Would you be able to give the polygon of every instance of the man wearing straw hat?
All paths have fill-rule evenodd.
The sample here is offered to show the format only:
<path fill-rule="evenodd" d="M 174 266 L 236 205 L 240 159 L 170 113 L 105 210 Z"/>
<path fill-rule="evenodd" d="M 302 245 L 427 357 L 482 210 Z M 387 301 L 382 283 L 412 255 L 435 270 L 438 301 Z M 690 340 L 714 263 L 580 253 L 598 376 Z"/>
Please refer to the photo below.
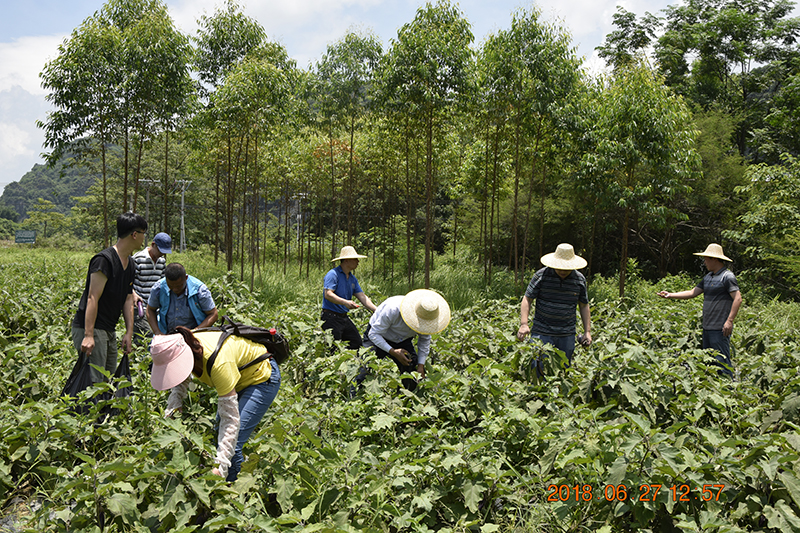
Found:
<path fill-rule="evenodd" d="M 528 334 L 563 351 L 570 362 L 575 348 L 576 316 L 576 305 L 579 310 L 584 330 L 584 334 L 579 341 L 585 346 L 591 345 L 591 319 L 586 278 L 577 270 L 586 267 L 587 261 L 576 255 L 571 244 L 559 244 L 555 252 L 541 257 L 541 263 L 545 266 L 534 274 L 522 299 L 520 311 L 520 326 L 516 336 L 523 341 Z M 534 300 L 536 300 L 535 312 L 532 325 L 529 325 L 529 313 Z M 541 361 L 537 360 L 537 368 L 541 373 Z"/>
<path fill-rule="evenodd" d="M 361 258 L 366 258 L 366 256 L 357 254 L 353 246 L 346 246 L 341 249 L 339 256 L 331 261 L 340 261 L 340 265 L 332 269 L 326 274 L 323 283 L 323 299 L 321 316 L 323 329 L 332 331 L 334 339 L 346 341 L 349 349 L 356 350 L 362 346 L 362 337 L 348 315 L 349 311 L 360 306 L 353 301 L 354 297 L 373 313 L 376 307 L 370 299 L 362 290 L 356 277 L 353 272 L 357 267 Z"/>
<path fill-rule="evenodd" d="M 364 346 L 373 348 L 379 358 L 392 357 L 401 373 L 419 372 L 421 378 L 425 378 L 425 366 L 431 343 L 431 335 L 442 331 L 448 326 L 451 315 L 449 305 L 441 295 L 434 291 L 426 289 L 417 289 L 403 296 L 394 296 L 387 299 L 379 305 L 370 320 L 365 335 Z M 417 380 L 406 378 L 401 381 L 407 390 L 414 391 L 417 385 Z M 417 336 L 417 345 L 415 350 L 413 338 Z"/>
<path fill-rule="evenodd" d="M 671 299 L 690 299 L 704 293 L 702 349 L 712 348 L 721 354 L 715 357 L 722 367 L 719 373 L 732 377 L 732 361 L 730 355 L 730 338 L 733 328 L 733 322 L 741 306 L 742 298 L 735 275 L 727 267 L 727 263 L 733 261 L 724 255 L 722 247 L 717 243 L 708 244 L 706 251 L 692 254 L 703 257 L 705 268 L 709 271 L 693 289 L 675 293 L 671 293 L 665 290 L 658 292 L 659 296 Z"/>

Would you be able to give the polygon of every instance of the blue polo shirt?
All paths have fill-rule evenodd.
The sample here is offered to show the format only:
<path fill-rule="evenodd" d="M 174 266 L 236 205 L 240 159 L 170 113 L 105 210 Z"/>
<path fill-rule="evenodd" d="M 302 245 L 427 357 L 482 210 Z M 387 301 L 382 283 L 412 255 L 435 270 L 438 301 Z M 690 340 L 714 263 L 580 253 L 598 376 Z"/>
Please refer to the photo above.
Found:
<path fill-rule="evenodd" d="M 342 305 L 332 303 L 324 297 L 324 291 L 330 289 L 338 296 L 346 300 L 352 300 L 354 294 L 363 292 L 356 277 L 352 271 L 348 276 L 344 273 L 340 265 L 329 271 L 325 276 L 323 284 L 323 299 L 322 308 L 339 313 L 346 313 L 350 310 Z"/>

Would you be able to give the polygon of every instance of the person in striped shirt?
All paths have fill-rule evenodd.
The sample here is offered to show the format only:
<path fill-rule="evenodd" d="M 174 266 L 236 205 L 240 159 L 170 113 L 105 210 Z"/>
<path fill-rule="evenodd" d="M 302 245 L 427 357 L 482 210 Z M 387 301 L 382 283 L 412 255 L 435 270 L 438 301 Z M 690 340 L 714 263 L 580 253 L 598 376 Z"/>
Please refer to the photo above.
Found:
<path fill-rule="evenodd" d="M 693 289 L 673 293 L 663 290 L 657 293 L 661 297 L 669 299 L 690 299 L 704 294 L 702 322 L 702 348 L 715 350 L 720 353 L 715 357 L 715 364 L 720 367 L 717 373 L 733 378 L 730 339 L 734 325 L 734 320 L 742 304 L 742 297 L 735 274 L 727 268 L 732 260 L 724 254 L 721 245 L 711 242 L 704 251 L 692 254 L 703 258 L 706 274 Z"/>
<path fill-rule="evenodd" d="M 172 238 L 166 233 L 162 232 L 156 234 L 150 246 L 140 251 L 133 256 L 135 271 L 133 291 L 134 301 L 134 339 L 137 344 L 153 336 L 147 318 L 147 304 L 151 290 L 154 284 L 163 278 L 166 265 L 165 256 L 171 252 Z"/>
<path fill-rule="evenodd" d="M 520 314 L 520 326 L 516 336 L 521 342 L 528 336 L 554 346 L 565 353 L 567 359 L 571 362 L 575 347 L 576 319 L 576 306 L 581 316 L 584 333 L 579 339 L 582 345 L 587 346 L 592 343 L 591 328 L 591 320 L 586 279 L 578 270 L 586 266 L 587 262 L 579 256 L 575 255 L 572 245 L 563 243 L 558 246 L 555 252 L 541 257 L 541 263 L 545 266 L 534 274 L 521 301 Z M 533 323 L 529 325 L 529 314 L 534 301 L 536 302 Z M 541 373 L 541 361 L 538 357 L 535 363 Z"/>

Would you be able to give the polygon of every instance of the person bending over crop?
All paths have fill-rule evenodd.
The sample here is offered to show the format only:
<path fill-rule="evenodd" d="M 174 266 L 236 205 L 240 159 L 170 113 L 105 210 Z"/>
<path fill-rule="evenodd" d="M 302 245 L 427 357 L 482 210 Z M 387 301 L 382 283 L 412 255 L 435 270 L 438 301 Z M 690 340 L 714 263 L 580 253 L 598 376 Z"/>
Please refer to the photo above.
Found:
<path fill-rule="evenodd" d="M 280 387 L 281 376 L 278 364 L 272 356 L 264 357 L 265 349 L 263 345 L 241 337 L 231 336 L 225 340 L 213 362 L 209 366 L 209 358 L 216 348 L 221 332 L 215 331 L 192 332 L 187 327 L 179 326 L 175 334 L 155 336 L 151 344 L 151 353 L 153 361 L 151 384 L 157 390 L 172 389 L 168 401 L 166 415 L 171 416 L 176 411 L 180 411 L 193 375 L 202 382 L 215 388 L 218 395 L 218 407 L 219 423 L 216 465 L 212 473 L 225 477 L 227 481 L 234 481 L 238 476 L 243 458 L 243 447 L 277 395 Z"/>
<path fill-rule="evenodd" d="M 561 243 L 554 253 L 547 254 L 539 260 L 545 266 L 534 274 L 521 301 L 520 314 L 520 326 L 517 333 L 518 340 L 522 341 L 530 334 L 531 338 L 536 338 L 547 344 L 551 344 L 566 354 L 567 359 L 571 362 L 575 347 L 576 319 L 576 305 L 580 313 L 584 331 L 580 340 L 582 345 L 587 346 L 592 343 L 591 328 L 591 320 L 586 279 L 578 270 L 586 266 L 587 262 L 579 256 L 575 255 L 572 245 Z M 529 313 L 534 300 L 536 301 L 532 328 L 529 324 Z M 534 363 L 541 373 L 541 360 L 537 358 Z"/>
<path fill-rule="evenodd" d="M 441 295 L 431 290 L 417 289 L 403 296 L 392 296 L 379 305 L 370 320 L 364 338 L 364 346 L 373 348 L 379 358 L 391 357 L 401 373 L 419 372 L 421 378 L 425 378 L 425 363 L 430 350 L 431 335 L 442 331 L 448 326 L 451 316 L 449 305 Z M 406 378 L 403 382 L 405 389 L 412 391 L 416 389 L 417 381 Z M 417 336 L 417 345 L 415 350 L 413 341 Z"/>
<path fill-rule="evenodd" d="M 664 290 L 657 293 L 661 297 L 671 299 L 689 299 L 704 294 L 702 324 L 703 322 L 702 349 L 711 348 L 720 353 L 715 358 L 721 368 L 719 373 L 732 377 L 732 360 L 730 354 L 730 339 L 733 329 L 733 322 L 742 303 L 742 298 L 735 275 L 727 267 L 727 262 L 733 261 L 724 255 L 722 247 L 718 244 L 713 243 L 708 245 L 705 251 L 693 254 L 704 258 L 704 265 L 708 272 L 693 289 L 675 293 Z"/>
<path fill-rule="evenodd" d="M 178 326 L 183 326 L 191 329 L 208 327 L 214 324 L 218 317 L 218 312 L 210 291 L 205 284 L 193 276 L 187 274 L 182 264 L 178 263 L 169 263 L 165 269 L 165 277 L 153 285 L 147 303 L 147 315 L 150 326 L 155 335 L 160 335 L 171 332 Z"/>

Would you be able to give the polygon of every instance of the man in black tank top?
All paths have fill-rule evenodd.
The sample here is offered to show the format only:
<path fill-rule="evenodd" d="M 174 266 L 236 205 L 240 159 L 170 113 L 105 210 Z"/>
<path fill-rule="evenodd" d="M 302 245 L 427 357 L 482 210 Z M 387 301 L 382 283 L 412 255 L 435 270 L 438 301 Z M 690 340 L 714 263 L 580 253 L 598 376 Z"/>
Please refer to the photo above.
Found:
<path fill-rule="evenodd" d="M 142 216 L 129 212 L 121 215 L 117 218 L 117 229 L 118 239 L 116 244 L 101 251 L 91 259 L 88 270 L 84 289 L 72 325 L 72 337 L 74 345 L 79 354 L 84 354 L 89 357 L 89 362 L 107 370 L 113 374 L 116 369 L 117 353 L 116 325 L 122 313 L 125 321 L 126 332 L 122 340 L 124 352 L 129 353 L 131 349 L 133 330 L 133 294 L 134 266 L 130 256 L 144 245 L 147 222 Z M 104 381 L 104 376 L 92 367 L 91 372 L 93 383 Z"/>

